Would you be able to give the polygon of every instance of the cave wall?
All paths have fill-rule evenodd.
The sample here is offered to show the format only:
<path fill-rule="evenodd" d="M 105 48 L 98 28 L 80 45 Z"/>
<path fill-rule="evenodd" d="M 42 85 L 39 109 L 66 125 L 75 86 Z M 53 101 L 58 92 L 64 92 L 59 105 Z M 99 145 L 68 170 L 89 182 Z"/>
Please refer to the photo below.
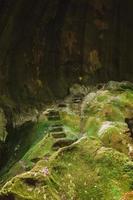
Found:
<path fill-rule="evenodd" d="M 133 47 L 132 43 L 133 27 L 133 22 L 132 20 L 133 14 L 132 10 L 133 6 L 133 1 L 129 0 L 70 0 L 29 0 L 1 0 L 0 7 L 0 95 L 10 95 L 16 101 L 25 101 L 29 100 L 31 103 L 35 101 L 49 100 L 55 97 L 61 97 L 67 94 L 68 87 L 75 82 L 82 82 L 92 84 L 99 82 L 105 82 L 109 80 L 133 80 L 132 74 L 133 70 L 133 58 L 132 53 Z"/>

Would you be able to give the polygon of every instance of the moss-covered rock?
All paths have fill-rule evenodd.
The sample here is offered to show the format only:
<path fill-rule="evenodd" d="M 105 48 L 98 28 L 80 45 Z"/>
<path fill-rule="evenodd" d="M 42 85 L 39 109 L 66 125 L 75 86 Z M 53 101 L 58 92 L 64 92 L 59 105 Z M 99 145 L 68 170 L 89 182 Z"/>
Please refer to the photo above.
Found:
<path fill-rule="evenodd" d="M 29 200 L 41 200 L 45 199 L 50 200 L 116 200 L 127 200 L 132 198 L 133 182 L 133 167 L 132 156 L 129 156 L 132 152 L 133 141 L 129 132 L 127 124 L 125 122 L 125 118 L 132 118 L 133 100 L 133 91 L 131 87 L 129 89 L 129 83 L 117 83 L 113 82 L 113 86 L 109 87 L 110 83 L 104 86 L 100 90 L 96 90 L 88 94 L 82 102 L 80 115 L 71 109 L 71 100 L 65 108 L 60 108 L 58 114 L 60 118 L 58 121 L 48 120 L 44 113 L 40 116 L 35 129 L 27 138 L 27 142 L 31 141 L 31 146 L 23 154 L 20 160 L 7 170 L 2 178 L 3 178 L 3 182 L 1 186 L 0 199 Z M 54 130 L 56 134 L 60 134 L 61 131 L 66 134 L 64 138 L 56 138 L 51 135 Z M 32 135 L 33 140 L 29 139 Z M 122 84 L 122 90 L 120 88 Z"/>
<path fill-rule="evenodd" d="M 111 147 L 118 150 L 118 151 L 123 152 L 126 154 L 128 154 L 129 149 L 128 148 L 128 144 L 131 143 L 131 139 L 127 133 L 126 134 L 127 129 L 127 125 L 126 127 L 125 123 L 115 122 L 110 122 L 106 121 L 108 122 L 104 122 L 100 128 L 98 132 L 98 134 L 100 138 L 103 143 L 103 145 L 108 146 L 106 147 Z"/>
<path fill-rule="evenodd" d="M 81 199 L 85 200 L 92 199 L 100 200 L 104 199 L 113 200 L 111 199 L 119 200 L 123 193 L 129 190 L 131 183 L 131 179 L 128 173 L 132 170 L 130 168 L 126 173 L 124 167 L 128 163 L 129 159 L 123 154 L 111 149 L 103 148 L 101 142 L 95 139 L 95 140 L 84 138 L 75 143 L 71 149 L 64 148 L 55 153 L 47 159 L 42 160 L 36 163 L 35 167 L 30 171 L 22 174 L 15 177 L 10 181 L 5 184 L 1 191 L 0 198 L 2 198 L 11 194 L 14 196 L 14 199 L 26 199 L 41 200 L 45 199 L 50 200 L 75 199 Z"/>

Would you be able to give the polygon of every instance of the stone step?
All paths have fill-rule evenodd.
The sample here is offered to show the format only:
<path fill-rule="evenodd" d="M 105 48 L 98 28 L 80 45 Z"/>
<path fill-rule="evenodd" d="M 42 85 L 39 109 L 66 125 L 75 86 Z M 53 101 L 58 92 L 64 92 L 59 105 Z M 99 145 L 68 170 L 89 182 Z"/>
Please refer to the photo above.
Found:
<path fill-rule="evenodd" d="M 49 127 L 51 128 L 62 127 L 63 127 L 63 124 L 62 124 L 58 122 L 58 123 L 53 124 Z"/>
<path fill-rule="evenodd" d="M 68 105 L 64 103 L 60 103 L 59 105 L 58 103 L 58 108 L 66 108 L 67 106 Z"/>
<path fill-rule="evenodd" d="M 47 115 L 48 116 L 52 116 L 59 115 L 59 111 L 55 110 L 52 110 L 48 112 Z"/>
<path fill-rule="evenodd" d="M 72 144 L 77 140 L 73 139 L 61 138 L 63 139 L 59 139 L 53 144 L 52 148 L 53 150 L 57 150 L 63 147 L 64 147 L 68 146 Z"/>
<path fill-rule="evenodd" d="M 83 98 L 83 96 L 80 96 L 76 95 L 78 96 L 73 96 L 73 99 L 80 100 L 84 99 Z"/>
<path fill-rule="evenodd" d="M 62 131 L 63 132 L 51 132 L 50 135 L 54 138 L 65 138 L 66 137 L 66 133 Z"/>
<path fill-rule="evenodd" d="M 53 126 L 51 127 L 50 128 L 50 132 L 62 132 L 63 131 L 63 127 L 61 126 Z"/>
<path fill-rule="evenodd" d="M 53 113 L 55 114 L 51 113 L 53 114 L 50 113 L 46 116 L 51 117 L 56 116 L 60 116 L 59 113 Z"/>
<path fill-rule="evenodd" d="M 44 115 L 48 115 L 49 113 L 53 113 L 57 112 L 57 110 L 49 108 L 44 111 L 43 112 Z"/>
<path fill-rule="evenodd" d="M 61 123 L 54 123 L 56 124 L 52 124 L 51 127 L 63 127 L 63 124 Z"/>
<path fill-rule="evenodd" d="M 56 121 L 60 120 L 60 116 L 58 115 L 54 115 L 52 116 L 48 116 L 48 120 L 50 121 L 54 120 L 52 121 Z"/>
<path fill-rule="evenodd" d="M 76 99 L 72 100 L 72 102 L 77 104 L 81 103 L 81 100 L 74 100 Z"/>

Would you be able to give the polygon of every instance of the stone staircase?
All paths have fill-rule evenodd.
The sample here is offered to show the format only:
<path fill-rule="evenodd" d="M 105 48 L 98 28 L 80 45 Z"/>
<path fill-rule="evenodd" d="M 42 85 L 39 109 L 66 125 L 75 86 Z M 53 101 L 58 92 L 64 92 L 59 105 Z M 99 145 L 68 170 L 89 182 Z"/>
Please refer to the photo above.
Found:
<path fill-rule="evenodd" d="M 55 139 L 55 143 L 54 141 L 52 148 L 55 152 L 56 151 L 61 148 L 64 147 L 71 145 L 71 144 L 76 141 L 73 139 L 69 139 L 68 140 L 67 135 L 64 130 L 63 124 L 61 123 L 61 119 L 59 111 L 56 109 L 54 109 L 50 110 L 50 108 L 47 114 L 48 121 L 52 122 L 53 120 L 53 122 L 50 127 L 49 130 L 50 137 L 51 136 Z M 66 107 L 65 104 L 58 107 L 64 107 L 62 108 Z"/>
<path fill-rule="evenodd" d="M 51 109 L 47 114 L 47 117 L 49 121 L 59 121 L 60 119 L 60 115 L 58 110 Z"/>
<path fill-rule="evenodd" d="M 55 138 L 65 138 L 66 137 L 66 133 L 64 132 L 63 125 L 61 124 L 54 124 L 56 125 L 52 125 L 50 128 L 50 134 L 53 138 L 57 139 Z"/>
<path fill-rule="evenodd" d="M 63 102 L 58 104 L 58 108 L 61 109 L 67 108 L 67 104 Z"/>
<path fill-rule="evenodd" d="M 68 146 L 74 143 L 76 140 L 74 139 L 63 138 L 61 139 L 55 140 L 57 141 L 53 144 L 52 149 L 56 151 L 61 148 Z"/>
<path fill-rule="evenodd" d="M 81 104 L 84 97 L 82 94 L 78 94 L 80 95 L 74 95 L 72 98 L 72 108 L 75 113 L 79 115 L 81 114 Z"/>
<path fill-rule="evenodd" d="M 59 111 L 56 109 L 51 109 L 53 110 L 49 110 L 49 112 L 47 114 L 48 121 L 53 121 L 53 122 L 50 127 L 49 130 L 50 137 L 51 135 L 55 140 L 55 141 L 52 147 L 53 150 L 57 150 L 62 147 L 67 145 L 67 143 L 61 141 L 65 141 L 67 136 L 64 130 L 63 125 L 61 122 L 61 119 Z M 64 105 L 60 105 L 62 106 L 58 106 L 61 107 L 65 107 Z"/>

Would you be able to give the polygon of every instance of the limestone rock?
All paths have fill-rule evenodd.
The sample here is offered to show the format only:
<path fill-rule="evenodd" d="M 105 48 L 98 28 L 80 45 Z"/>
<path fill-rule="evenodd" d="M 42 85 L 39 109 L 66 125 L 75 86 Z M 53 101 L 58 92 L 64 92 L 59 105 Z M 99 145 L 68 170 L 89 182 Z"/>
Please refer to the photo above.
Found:
<path fill-rule="evenodd" d="M 109 122 L 107 121 L 106 123 L 105 121 L 98 132 L 98 134 L 101 140 L 105 146 L 110 147 L 111 147 L 120 151 L 127 154 L 128 152 L 128 146 L 127 146 L 130 141 L 129 135 L 125 134 L 126 127 L 125 123 L 117 123 Z"/>

